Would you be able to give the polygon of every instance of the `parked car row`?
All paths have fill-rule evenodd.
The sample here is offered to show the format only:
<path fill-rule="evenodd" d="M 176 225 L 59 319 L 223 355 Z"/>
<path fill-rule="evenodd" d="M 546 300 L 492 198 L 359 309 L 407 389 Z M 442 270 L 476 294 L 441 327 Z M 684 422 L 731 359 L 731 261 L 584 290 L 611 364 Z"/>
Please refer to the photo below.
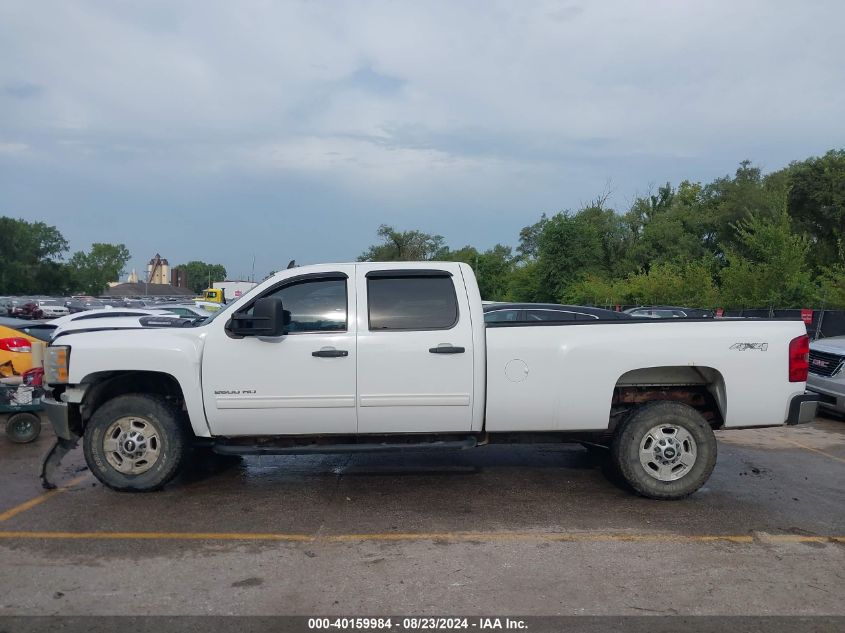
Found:
<path fill-rule="evenodd" d="M 584 321 L 604 319 L 618 320 L 633 318 L 628 314 L 600 308 L 581 306 L 550 304 L 520 303 L 493 303 L 483 306 L 485 323 L 496 323 L 519 322 L 524 323 L 547 322 Z"/>
<path fill-rule="evenodd" d="M 32 345 L 34 341 L 48 342 L 65 333 L 85 331 L 125 329 L 145 327 L 181 327 L 199 322 L 209 317 L 211 313 L 192 304 L 174 304 L 162 303 L 153 309 L 128 307 L 124 308 L 113 306 L 71 313 L 64 307 L 64 312 L 57 310 L 50 314 L 60 315 L 46 321 L 47 311 L 42 312 L 45 319 L 15 316 L 0 316 L 0 378 L 21 375 L 33 366 Z"/>
<path fill-rule="evenodd" d="M 586 306 L 551 304 L 523 303 L 491 303 L 484 304 L 485 323 L 520 322 L 527 323 L 544 321 L 549 322 L 638 319 L 714 318 L 714 313 L 709 310 L 672 306 L 641 306 L 621 311 Z"/>
<path fill-rule="evenodd" d="M 155 309 L 166 308 L 177 305 L 181 307 L 185 302 L 184 298 L 178 299 L 170 297 L 135 299 L 98 298 L 86 296 L 77 296 L 68 298 L 26 297 L 0 297 L 0 316 L 7 316 L 25 319 L 51 319 L 91 310 L 121 308 L 134 308 Z M 187 306 L 194 307 L 192 303 Z"/>

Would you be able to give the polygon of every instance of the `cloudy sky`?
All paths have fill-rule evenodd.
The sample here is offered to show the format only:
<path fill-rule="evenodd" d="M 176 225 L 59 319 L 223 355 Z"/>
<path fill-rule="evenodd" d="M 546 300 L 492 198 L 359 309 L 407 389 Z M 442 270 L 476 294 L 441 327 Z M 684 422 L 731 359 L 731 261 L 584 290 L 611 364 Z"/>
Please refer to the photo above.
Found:
<path fill-rule="evenodd" d="M 413 2 L 149 1 L 145 2 L 0 0 L 0 214 L 58 225 L 76 251 L 98 241 L 126 243 L 138 269 L 158 251 L 174 264 L 193 259 L 224 263 L 232 276 L 250 274 L 254 253 L 257 277 L 295 257 L 299 263 L 352 260 L 370 243 L 380 222 L 442 234 L 451 246 L 515 244 L 519 229 L 546 213 L 579 206 L 612 184 L 614 206 L 622 210 L 651 184 L 683 179 L 706 180 L 732 172 L 741 159 L 750 158 L 766 170 L 845 144 L 845 2 L 781 1 L 479 1 Z"/>

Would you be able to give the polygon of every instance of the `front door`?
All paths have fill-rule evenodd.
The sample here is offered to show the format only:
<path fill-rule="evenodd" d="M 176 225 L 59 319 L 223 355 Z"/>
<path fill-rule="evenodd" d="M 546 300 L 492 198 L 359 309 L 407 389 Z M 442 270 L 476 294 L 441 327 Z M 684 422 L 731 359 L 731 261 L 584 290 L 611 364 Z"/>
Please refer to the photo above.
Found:
<path fill-rule="evenodd" d="M 225 329 L 226 314 L 211 323 L 203 354 L 202 379 L 205 409 L 213 435 L 354 434 L 357 426 L 356 403 L 356 381 L 355 288 L 354 265 L 346 265 L 325 273 L 313 273 L 287 279 L 258 296 L 278 296 L 291 317 L 286 335 L 277 338 L 259 337 L 233 338 Z"/>
<path fill-rule="evenodd" d="M 359 265 L 357 274 L 358 304 L 358 432 L 362 434 L 396 433 L 469 432 L 472 428 L 474 371 L 472 330 L 467 296 L 462 284 L 458 265 L 440 264 L 445 270 L 387 268 L 383 271 L 370 265 Z"/>

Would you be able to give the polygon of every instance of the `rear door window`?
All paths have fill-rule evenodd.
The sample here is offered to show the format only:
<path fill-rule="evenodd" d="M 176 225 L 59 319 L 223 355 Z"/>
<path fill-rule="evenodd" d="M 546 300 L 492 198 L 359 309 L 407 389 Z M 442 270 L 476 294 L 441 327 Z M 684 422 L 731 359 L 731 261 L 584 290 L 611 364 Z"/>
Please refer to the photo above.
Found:
<path fill-rule="evenodd" d="M 404 330 L 444 330 L 453 328 L 458 322 L 458 302 L 451 276 L 446 275 L 424 276 L 419 275 L 403 276 L 381 276 L 387 274 L 380 271 L 378 276 L 367 276 L 367 291 L 369 314 L 369 329 L 375 331 Z"/>

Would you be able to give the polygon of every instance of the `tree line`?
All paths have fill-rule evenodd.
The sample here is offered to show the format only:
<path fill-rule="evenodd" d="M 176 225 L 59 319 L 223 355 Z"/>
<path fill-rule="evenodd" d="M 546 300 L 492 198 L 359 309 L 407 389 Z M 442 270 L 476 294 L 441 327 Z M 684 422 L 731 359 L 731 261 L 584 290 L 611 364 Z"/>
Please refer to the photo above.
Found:
<path fill-rule="evenodd" d="M 635 199 L 623 213 L 609 206 L 606 192 L 581 208 L 543 216 L 520 232 L 516 248 L 500 244 L 483 251 L 471 246 L 452 250 L 442 236 L 414 230 L 401 231 L 384 224 L 378 230 L 379 243 L 372 245 L 359 257 L 359 261 L 448 260 L 465 262 L 474 268 L 484 300 L 575 303 L 601 306 L 651 304 L 736 308 L 845 307 L 845 150 L 832 150 L 821 156 L 793 162 L 783 169 L 766 174 L 746 160 L 740 163 L 734 174 L 703 183 L 684 180 L 675 186 L 669 183 Z"/>
<path fill-rule="evenodd" d="M 580 208 L 543 216 L 520 231 L 516 247 L 500 244 L 484 251 L 470 245 L 453 250 L 440 235 L 382 225 L 378 230 L 379 241 L 361 254 L 360 261 L 445 260 L 466 262 L 474 268 L 484 299 L 535 302 L 559 302 L 598 305 L 676 304 L 694 307 L 756 308 L 823 307 L 845 309 L 845 150 L 832 150 L 821 156 L 793 162 L 783 169 L 766 174 L 746 160 L 732 174 L 704 183 L 685 180 L 676 185 L 668 183 L 634 200 L 625 211 L 611 208 L 607 192 Z M 82 292 L 98 296 L 123 273 L 131 254 L 124 244 L 93 243 L 90 249 L 68 255 L 68 243 L 56 227 L 0 215 L 0 295 L 29 294 L 64 295 Z M 189 287 L 197 294 L 211 282 L 227 277 L 223 265 L 192 261 L 179 266 L 187 271 Z"/>
<path fill-rule="evenodd" d="M 118 281 L 131 257 L 125 244 L 93 243 L 88 251 L 78 251 L 65 258 L 69 250 L 68 243 L 59 230 L 42 222 L 30 222 L 0 215 L 0 295 L 42 295 L 63 296 L 81 293 L 97 296 L 105 291 L 109 282 Z M 192 261 L 176 267 L 186 269 L 189 288 L 198 293 L 208 286 L 208 280 L 218 281 L 226 278 L 226 268 L 219 264 L 209 264 L 199 261 Z"/>

